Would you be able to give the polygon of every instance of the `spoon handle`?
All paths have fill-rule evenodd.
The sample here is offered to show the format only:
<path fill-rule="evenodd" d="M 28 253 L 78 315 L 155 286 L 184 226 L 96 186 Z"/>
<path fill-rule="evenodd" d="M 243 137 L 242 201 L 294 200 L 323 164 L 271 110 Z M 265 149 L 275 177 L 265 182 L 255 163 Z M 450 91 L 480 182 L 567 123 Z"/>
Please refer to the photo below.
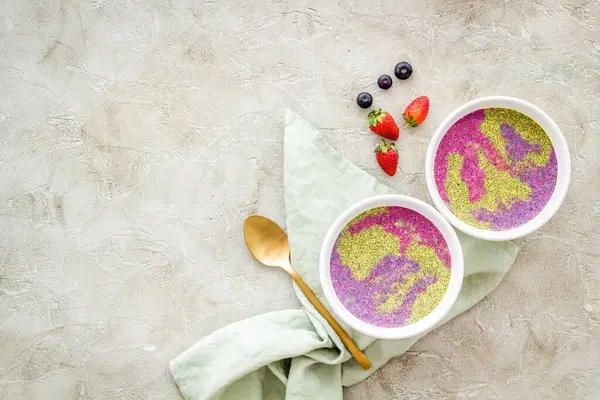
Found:
<path fill-rule="evenodd" d="M 352 339 L 338 323 L 332 315 L 327 309 L 319 300 L 312 290 L 308 287 L 298 274 L 290 267 L 287 271 L 301 290 L 316 309 L 330 325 L 353 356 L 361 367 L 366 370 L 371 367 L 371 363 L 364 353 L 363 353 Z"/>

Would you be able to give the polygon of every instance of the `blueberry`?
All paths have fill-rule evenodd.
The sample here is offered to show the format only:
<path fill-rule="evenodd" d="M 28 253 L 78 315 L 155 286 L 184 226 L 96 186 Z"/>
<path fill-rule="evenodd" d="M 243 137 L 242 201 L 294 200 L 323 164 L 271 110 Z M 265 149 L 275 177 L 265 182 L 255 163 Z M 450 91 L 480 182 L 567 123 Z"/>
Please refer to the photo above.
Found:
<path fill-rule="evenodd" d="M 398 79 L 402 80 L 406 80 L 407 79 L 411 76 L 412 72 L 412 66 L 407 62 L 399 62 L 395 67 L 395 75 Z"/>
<path fill-rule="evenodd" d="M 373 101 L 372 95 L 366 92 L 361 92 L 357 97 L 357 104 L 362 108 L 368 108 L 372 105 Z"/>
<path fill-rule="evenodd" d="M 381 75 L 378 79 L 378 86 L 383 89 L 389 89 L 392 85 L 392 80 L 390 76 L 388 75 Z"/>

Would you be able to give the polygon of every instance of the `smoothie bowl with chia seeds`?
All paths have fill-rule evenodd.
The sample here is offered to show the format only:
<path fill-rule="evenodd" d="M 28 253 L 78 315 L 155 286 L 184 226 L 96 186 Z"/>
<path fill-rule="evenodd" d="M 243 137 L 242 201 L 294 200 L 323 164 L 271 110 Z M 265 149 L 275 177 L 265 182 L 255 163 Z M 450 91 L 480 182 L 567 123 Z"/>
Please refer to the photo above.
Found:
<path fill-rule="evenodd" d="M 570 159 L 566 142 L 559 128 L 548 115 L 532 104 L 515 98 L 496 96 L 474 100 L 460 107 L 452 113 L 440 124 L 429 145 L 426 163 L 426 174 L 429 191 L 435 206 L 455 227 L 472 236 L 489 240 L 508 240 L 524 236 L 538 229 L 554 215 L 564 200 L 570 180 Z"/>
<path fill-rule="evenodd" d="M 418 335 L 434 327 L 448 312 L 458 296 L 463 281 L 463 256 L 460 243 L 453 228 L 434 208 L 419 200 L 407 196 L 395 195 L 379 195 L 360 201 L 341 214 L 328 231 L 322 245 L 320 257 L 320 279 L 325 296 L 333 310 L 344 322 L 361 333 L 378 338 L 397 339 Z"/>

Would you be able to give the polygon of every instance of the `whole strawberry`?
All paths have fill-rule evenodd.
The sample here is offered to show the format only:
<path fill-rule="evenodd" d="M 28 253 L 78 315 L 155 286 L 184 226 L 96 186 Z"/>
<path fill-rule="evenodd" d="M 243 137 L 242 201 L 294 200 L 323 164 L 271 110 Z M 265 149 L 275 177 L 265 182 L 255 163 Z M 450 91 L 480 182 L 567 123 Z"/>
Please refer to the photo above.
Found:
<path fill-rule="evenodd" d="M 424 121 L 427 116 L 429 108 L 429 99 L 425 96 L 421 96 L 412 101 L 405 110 L 403 114 L 404 119 L 409 126 L 415 127 L 419 125 Z"/>
<path fill-rule="evenodd" d="M 392 140 L 397 140 L 399 136 L 399 129 L 392 116 L 388 113 L 379 109 L 377 110 L 373 110 L 368 114 L 369 126 L 371 131 L 385 138 Z"/>
<path fill-rule="evenodd" d="M 398 160 L 399 158 L 397 149 L 393 143 L 387 145 L 386 140 L 382 139 L 384 145 L 378 145 L 375 150 L 376 158 L 377 162 L 385 173 L 391 176 L 394 176 L 397 170 Z"/>

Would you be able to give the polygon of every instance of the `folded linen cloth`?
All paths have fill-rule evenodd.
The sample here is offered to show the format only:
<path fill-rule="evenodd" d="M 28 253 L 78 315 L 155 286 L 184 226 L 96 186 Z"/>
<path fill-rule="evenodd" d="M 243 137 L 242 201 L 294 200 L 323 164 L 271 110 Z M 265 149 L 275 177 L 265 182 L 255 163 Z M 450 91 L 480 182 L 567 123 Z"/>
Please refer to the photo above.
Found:
<path fill-rule="evenodd" d="M 403 354 L 422 336 L 400 340 L 381 340 L 367 337 L 343 325 L 374 365 L 368 370 L 363 370 L 351 356 L 335 333 L 295 285 L 295 292 L 305 309 L 273 312 L 231 324 L 202 339 L 170 363 L 170 370 L 184 398 L 196 400 L 214 399 L 275 400 L 283 399 L 306 400 L 322 399 L 333 400 L 342 398 L 342 386 L 350 386 L 366 378 L 393 357 Z M 291 254 L 293 267 L 326 305 L 320 286 L 318 268 L 321 243 L 328 228 L 340 213 L 357 201 L 376 194 L 394 193 L 393 191 L 345 159 L 325 142 L 324 137 L 304 119 L 288 110 L 285 116 L 284 176 L 287 230 L 292 250 Z M 499 284 L 514 261 L 518 248 L 510 242 L 487 242 L 458 233 L 465 257 L 465 276 L 461 292 L 453 308 L 439 326 L 473 306 L 494 289 Z"/>

